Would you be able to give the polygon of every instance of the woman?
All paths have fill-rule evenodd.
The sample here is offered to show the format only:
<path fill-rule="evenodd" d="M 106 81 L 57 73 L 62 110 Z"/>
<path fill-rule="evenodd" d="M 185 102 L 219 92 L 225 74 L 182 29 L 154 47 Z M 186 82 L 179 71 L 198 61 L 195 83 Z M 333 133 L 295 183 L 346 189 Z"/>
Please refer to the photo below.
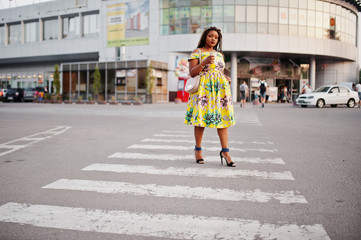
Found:
<path fill-rule="evenodd" d="M 193 77 L 200 74 L 200 84 L 197 92 L 190 95 L 185 119 L 185 123 L 189 125 L 194 125 L 195 144 L 195 159 L 198 164 L 204 164 L 201 145 L 205 127 L 216 128 L 220 139 L 222 149 L 220 152 L 221 163 L 223 164 L 223 158 L 229 167 L 236 167 L 236 164 L 233 162 L 229 153 L 228 140 L 228 127 L 232 126 L 235 124 L 233 107 L 230 86 L 229 86 L 231 79 L 223 73 L 225 65 L 224 58 L 222 51 L 222 37 L 221 30 L 215 27 L 206 28 L 203 33 L 196 49 L 192 53 L 189 60 L 189 64 L 190 76 Z"/>

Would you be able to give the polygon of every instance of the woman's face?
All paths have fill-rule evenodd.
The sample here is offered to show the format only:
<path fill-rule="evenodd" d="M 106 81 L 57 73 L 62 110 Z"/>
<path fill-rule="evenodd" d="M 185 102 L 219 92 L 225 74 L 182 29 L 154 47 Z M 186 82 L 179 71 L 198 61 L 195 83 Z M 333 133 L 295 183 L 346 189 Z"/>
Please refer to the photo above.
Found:
<path fill-rule="evenodd" d="M 217 45 L 218 41 L 218 35 L 217 31 L 212 30 L 212 31 L 209 32 L 206 38 L 206 45 L 207 45 L 213 48 L 213 47 Z"/>

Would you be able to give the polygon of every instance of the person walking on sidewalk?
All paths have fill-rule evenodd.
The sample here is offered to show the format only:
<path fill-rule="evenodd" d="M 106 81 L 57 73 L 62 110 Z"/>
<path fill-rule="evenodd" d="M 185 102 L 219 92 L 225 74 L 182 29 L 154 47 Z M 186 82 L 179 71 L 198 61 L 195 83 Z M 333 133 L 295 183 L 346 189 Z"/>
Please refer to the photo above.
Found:
<path fill-rule="evenodd" d="M 359 99 L 358 106 L 360 109 L 361 101 L 361 80 L 355 87 L 355 88 L 358 93 Z"/>
<path fill-rule="evenodd" d="M 240 85 L 240 94 L 241 102 L 240 107 L 245 107 L 246 103 L 246 99 L 247 99 L 249 92 L 248 94 L 249 89 L 247 85 L 246 81 L 242 81 L 244 82 Z"/>
<path fill-rule="evenodd" d="M 225 63 L 222 51 L 222 37 L 221 30 L 215 27 L 208 27 L 202 34 L 197 47 L 192 53 L 189 59 L 189 64 L 190 76 L 193 77 L 200 74 L 200 82 L 198 92 L 190 94 L 188 102 L 185 120 L 185 124 L 194 126 L 195 146 L 195 159 L 198 164 L 204 164 L 205 161 L 202 156 L 202 140 L 205 127 L 212 128 L 216 128 L 221 144 L 220 159 L 222 165 L 224 160 L 228 167 L 235 167 L 236 165 L 232 160 L 229 152 L 228 139 L 228 127 L 235 125 L 234 113 L 230 85 L 231 79 L 224 74 Z"/>
<path fill-rule="evenodd" d="M 264 79 L 263 77 L 259 83 L 258 89 L 260 92 L 261 104 L 263 105 L 260 107 L 264 108 L 264 106 L 266 95 L 266 91 L 268 86 Z"/>

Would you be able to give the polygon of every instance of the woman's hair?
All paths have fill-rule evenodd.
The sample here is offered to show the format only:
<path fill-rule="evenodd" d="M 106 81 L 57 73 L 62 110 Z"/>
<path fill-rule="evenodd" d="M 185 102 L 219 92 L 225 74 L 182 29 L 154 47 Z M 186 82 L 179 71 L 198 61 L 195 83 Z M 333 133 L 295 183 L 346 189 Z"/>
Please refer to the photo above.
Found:
<path fill-rule="evenodd" d="M 211 27 L 207 28 L 206 28 L 202 34 L 202 35 L 198 43 L 197 49 L 198 48 L 200 48 L 205 47 L 206 41 L 207 36 L 210 31 L 216 31 L 218 34 L 218 40 L 217 44 L 213 47 L 213 49 L 223 54 L 222 49 L 222 37 L 221 30 L 214 26 Z"/>

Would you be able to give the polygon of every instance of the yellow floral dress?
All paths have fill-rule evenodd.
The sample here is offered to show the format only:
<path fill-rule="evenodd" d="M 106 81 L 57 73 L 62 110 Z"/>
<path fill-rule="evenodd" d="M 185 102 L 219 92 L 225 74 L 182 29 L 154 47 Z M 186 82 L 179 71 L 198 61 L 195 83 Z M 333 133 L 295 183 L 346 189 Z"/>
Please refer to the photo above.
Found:
<path fill-rule="evenodd" d="M 222 53 L 217 52 L 215 63 L 213 66 L 211 64 L 207 64 L 200 73 L 200 83 L 198 93 L 190 94 L 188 102 L 185 120 L 185 124 L 201 127 L 220 128 L 226 128 L 234 125 L 235 123 L 233 106 L 230 87 L 229 83 L 223 74 L 225 64 Z M 189 59 L 199 59 L 199 55 L 198 51 L 196 53 L 192 53 Z M 203 60 L 209 56 L 210 52 L 201 52 L 201 59 Z"/>

